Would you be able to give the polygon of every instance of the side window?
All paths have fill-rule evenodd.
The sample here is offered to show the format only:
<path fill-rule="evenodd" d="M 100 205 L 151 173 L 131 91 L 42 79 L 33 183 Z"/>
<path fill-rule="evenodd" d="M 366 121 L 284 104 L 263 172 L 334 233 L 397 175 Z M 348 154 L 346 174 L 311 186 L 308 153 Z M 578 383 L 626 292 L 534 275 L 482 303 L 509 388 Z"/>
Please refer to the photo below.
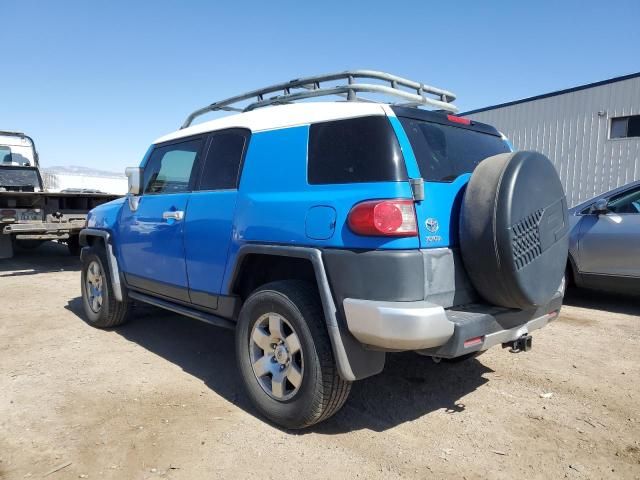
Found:
<path fill-rule="evenodd" d="M 144 193 L 150 194 L 165 193 L 179 193 L 189 191 L 191 174 L 199 151 L 202 145 L 202 139 L 197 139 L 157 148 L 153 151 L 145 167 L 144 174 Z"/>
<path fill-rule="evenodd" d="M 203 167 L 198 190 L 210 190 L 233 189 L 238 188 L 240 167 L 242 160 L 246 142 L 248 138 L 248 132 L 244 130 L 235 130 L 213 134 Z"/>
<path fill-rule="evenodd" d="M 399 144 L 389 120 L 383 116 L 371 116 L 312 124 L 309 131 L 308 162 L 308 184 L 336 184 L 393 181 L 407 180 L 406 168 Z"/>
<path fill-rule="evenodd" d="M 608 203 L 608 207 L 611 212 L 622 214 L 640 214 L 640 187 L 626 191 L 611 198 Z"/>

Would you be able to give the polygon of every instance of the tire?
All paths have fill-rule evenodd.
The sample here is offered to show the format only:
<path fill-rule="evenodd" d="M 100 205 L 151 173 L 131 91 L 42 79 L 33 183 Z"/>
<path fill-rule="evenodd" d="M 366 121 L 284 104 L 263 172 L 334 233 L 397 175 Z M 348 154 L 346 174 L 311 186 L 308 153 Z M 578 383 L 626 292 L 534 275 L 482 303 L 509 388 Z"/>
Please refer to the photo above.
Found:
<path fill-rule="evenodd" d="M 126 291 L 123 288 L 123 302 L 116 301 L 107 260 L 103 247 L 93 247 L 85 247 L 82 257 L 81 281 L 82 301 L 86 320 L 91 325 L 98 328 L 112 328 L 124 323 L 128 320 L 129 303 Z M 91 289 L 92 284 L 98 291 Z"/>
<path fill-rule="evenodd" d="M 74 236 L 70 236 L 66 243 L 68 249 L 71 256 L 79 256 L 81 251 L 81 248 L 79 240 L 79 235 L 72 235 Z"/>
<path fill-rule="evenodd" d="M 289 429 L 305 428 L 329 418 L 343 406 L 350 392 L 351 383 L 342 379 L 338 374 L 320 300 L 315 285 L 294 279 L 266 284 L 251 294 L 241 309 L 236 330 L 236 353 L 242 380 L 248 395 L 259 412 L 274 423 Z M 274 383 L 274 375 L 287 380 Z"/>
<path fill-rule="evenodd" d="M 569 225 L 565 194 L 556 170 L 548 158 L 537 152 L 521 151 L 496 155 L 483 160 L 474 171 L 465 191 L 460 214 L 460 247 L 464 265 L 471 282 L 481 296 L 489 303 L 507 308 L 526 309 L 546 305 L 556 293 L 563 277 L 567 261 Z"/>

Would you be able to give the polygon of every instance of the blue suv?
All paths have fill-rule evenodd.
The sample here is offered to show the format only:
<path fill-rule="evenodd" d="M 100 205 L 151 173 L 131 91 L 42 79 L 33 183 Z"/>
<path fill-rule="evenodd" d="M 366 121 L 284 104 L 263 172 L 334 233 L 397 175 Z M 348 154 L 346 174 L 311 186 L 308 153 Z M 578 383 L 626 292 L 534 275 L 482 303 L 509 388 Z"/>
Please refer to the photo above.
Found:
<path fill-rule="evenodd" d="M 381 372 L 387 352 L 410 351 L 436 359 L 467 359 L 499 344 L 521 352 L 531 348 L 531 333 L 557 317 L 562 302 L 568 243 L 568 222 L 565 195 L 552 162 L 537 152 L 513 152 L 507 140 L 493 127 L 456 116 L 452 93 L 385 73 L 361 70 L 289 81 L 215 103 L 191 114 L 181 129 L 153 142 L 139 168 L 128 168 L 129 195 L 93 209 L 81 234 L 83 307 L 89 324 L 104 329 L 126 322 L 133 302 L 143 302 L 235 331 L 238 367 L 248 395 L 261 414 L 286 428 L 304 428 L 332 416 L 346 401 L 352 382 Z M 191 126 L 194 118 L 218 109 L 240 112 Z M 297 101 L 337 94 L 339 101 Z M 376 102 L 381 96 L 393 96 L 399 103 Z"/>

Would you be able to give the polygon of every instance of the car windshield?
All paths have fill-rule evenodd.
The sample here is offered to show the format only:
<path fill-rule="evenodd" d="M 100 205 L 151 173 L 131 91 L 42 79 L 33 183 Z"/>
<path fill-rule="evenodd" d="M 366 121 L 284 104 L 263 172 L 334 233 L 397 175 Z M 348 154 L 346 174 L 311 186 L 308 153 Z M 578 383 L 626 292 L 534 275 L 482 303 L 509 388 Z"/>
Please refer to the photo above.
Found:
<path fill-rule="evenodd" d="M 40 181 L 36 169 L 32 168 L 26 168 L 4 167 L 0 167 L 0 187 L 8 188 L 15 187 L 32 187 L 35 189 L 40 189 Z"/>
<path fill-rule="evenodd" d="M 508 144 L 500 137 L 468 129 L 451 126 L 411 118 L 399 117 L 400 121 L 409 139 L 422 176 L 426 181 L 451 182 L 464 173 L 469 173 L 473 171 L 479 162 L 490 156 L 510 151 Z"/>

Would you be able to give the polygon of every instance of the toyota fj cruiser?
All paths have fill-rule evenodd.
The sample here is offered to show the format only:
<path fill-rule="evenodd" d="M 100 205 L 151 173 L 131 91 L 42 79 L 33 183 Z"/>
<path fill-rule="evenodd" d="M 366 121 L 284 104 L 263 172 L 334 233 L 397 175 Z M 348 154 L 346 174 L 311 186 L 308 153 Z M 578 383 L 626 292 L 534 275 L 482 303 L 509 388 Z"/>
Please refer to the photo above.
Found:
<path fill-rule="evenodd" d="M 493 127 L 456 116 L 450 92 L 380 72 L 352 71 L 338 74 L 298 79 L 214 103 L 190 115 L 181 129 L 153 142 L 139 168 L 129 168 L 129 196 L 92 209 L 82 234 L 82 299 L 88 323 L 105 329 L 126 321 L 132 301 L 147 303 L 220 326 L 235 329 L 237 359 L 243 383 L 256 408 L 269 419 L 288 428 L 304 428 L 332 416 L 346 401 L 352 382 L 381 372 L 387 352 L 412 351 L 439 359 L 467 358 L 498 344 L 525 351 L 531 347 L 531 332 L 553 320 L 561 308 L 568 243 L 568 223 L 565 196 L 555 169 L 547 158 L 536 152 L 512 152 L 507 140 Z M 240 113 L 191 126 L 196 117 L 215 110 L 236 110 Z M 399 97 L 403 103 L 363 102 L 362 93 Z M 347 101 L 295 102 L 335 94 Z"/>

